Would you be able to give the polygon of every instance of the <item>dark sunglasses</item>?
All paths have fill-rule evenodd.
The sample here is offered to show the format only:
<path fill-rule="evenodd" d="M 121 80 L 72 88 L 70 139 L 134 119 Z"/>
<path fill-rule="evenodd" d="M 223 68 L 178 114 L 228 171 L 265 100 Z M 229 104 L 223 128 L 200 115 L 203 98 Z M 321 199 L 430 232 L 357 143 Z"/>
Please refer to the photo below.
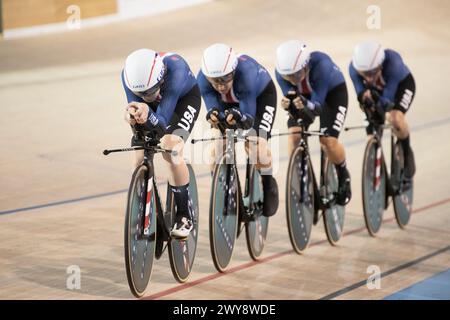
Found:
<path fill-rule="evenodd" d="M 230 73 L 221 77 L 212 78 L 208 77 L 207 76 L 208 81 L 215 84 L 226 84 L 232 81 L 234 77 L 235 72 L 234 71 Z"/>
<path fill-rule="evenodd" d="M 292 74 L 284 75 L 282 75 L 282 78 L 288 81 L 298 82 L 301 78 L 302 72 L 304 69 L 302 69 Z"/>
<path fill-rule="evenodd" d="M 148 89 L 142 92 L 133 92 L 135 95 L 141 98 L 145 97 L 146 96 L 151 96 L 153 95 L 160 89 L 163 82 L 162 80 L 161 82 L 151 88 Z"/>
<path fill-rule="evenodd" d="M 375 76 L 381 69 L 382 68 L 378 68 L 371 70 L 362 72 L 362 71 L 358 73 L 362 76 L 365 77 L 370 77 L 370 78 Z"/>

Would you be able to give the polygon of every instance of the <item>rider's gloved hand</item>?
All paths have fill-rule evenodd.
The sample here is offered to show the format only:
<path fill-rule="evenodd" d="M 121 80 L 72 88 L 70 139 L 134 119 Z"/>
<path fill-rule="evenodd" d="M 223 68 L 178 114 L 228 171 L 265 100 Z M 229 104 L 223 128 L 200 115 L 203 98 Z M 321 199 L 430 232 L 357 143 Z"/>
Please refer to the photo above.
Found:
<path fill-rule="evenodd" d="M 281 105 L 284 110 L 288 111 L 290 105 L 292 101 L 293 100 L 297 97 L 297 93 L 294 91 L 289 91 L 286 96 L 283 96 L 281 100 Z"/>
<path fill-rule="evenodd" d="M 288 110 L 291 102 L 292 101 L 288 98 L 283 96 L 281 99 L 281 105 L 284 110 Z"/>
<path fill-rule="evenodd" d="M 369 89 L 362 91 L 358 96 L 358 101 L 360 102 L 360 106 L 363 111 L 364 111 L 368 109 L 374 110 L 372 109 L 376 106 L 375 105 L 379 100 L 379 95 L 377 91 L 373 89 Z"/>
<path fill-rule="evenodd" d="M 230 126 L 235 126 L 242 129 L 246 130 L 251 128 L 253 124 L 254 120 L 253 117 L 247 114 L 243 113 L 237 108 L 230 108 L 225 110 L 225 115 L 226 123 Z"/>
<path fill-rule="evenodd" d="M 298 96 L 292 100 L 292 102 L 294 106 L 297 110 L 302 110 L 305 106 L 303 102 L 303 100 L 301 96 Z"/>
<path fill-rule="evenodd" d="M 220 121 L 220 110 L 217 108 L 213 108 L 208 111 L 206 115 L 206 119 L 213 127 L 217 127 L 217 126 Z"/>
<path fill-rule="evenodd" d="M 147 121 L 149 113 L 149 107 L 146 103 L 138 102 L 130 102 L 126 108 L 126 110 L 125 117 L 126 121 L 132 125 L 136 124 L 145 124 Z"/>

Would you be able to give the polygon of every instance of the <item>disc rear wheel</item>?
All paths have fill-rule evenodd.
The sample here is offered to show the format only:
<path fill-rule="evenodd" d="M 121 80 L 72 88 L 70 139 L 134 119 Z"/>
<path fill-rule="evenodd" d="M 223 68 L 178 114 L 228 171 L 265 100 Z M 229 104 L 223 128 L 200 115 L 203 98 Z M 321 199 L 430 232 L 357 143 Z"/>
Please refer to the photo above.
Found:
<path fill-rule="evenodd" d="M 324 222 L 327 238 L 330 244 L 336 245 L 341 237 L 343 232 L 345 213 L 345 207 L 333 202 L 330 206 L 324 210 Z M 338 190 L 338 178 L 336 169 L 334 164 L 328 160 L 327 160 L 325 164 L 325 175 L 324 180 L 325 196 L 328 200 L 337 196 Z"/>
<path fill-rule="evenodd" d="M 244 202 L 247 200 L 252 203 L 254 208 L 252 214 L 251 212 L 252 219 L 246 223 L 245 227 L 246 229 L 246 240 L 249 253 L 253 260 L 258 260 L 262 254 L 267 236 L 268 228 L 269 218 L 262 215 L 264 197 L 263 192 L 262 178 L 260 172 L 252 165 L 249 170 L 251 170 L 250 178 L 252 187 L 247 189 L 247 193 L 248 193 Z M 250 189 L 252 193 L 250 195 Z"/>
<path fill-rule="evenodd" d="M 403 149 L 400 142 L 398 140 L 393 147 L 393 159 L 391 165 L 391 177 L 393 188 L 394 193 L 393 198 L 394 209 L 396 221 L 400 228 L 404 229 L 409 222 L 411 214 L 412 209 L 413 197 L 413 181 L 408 182 L 408 186 L 405 185 L 404 176 L 404 156 Z"/>
<path fill-rule="evenodd" d="M 169 259 L 173 275 L 176 280 L 181 283 L 186 282 L 191 272 L 195 257 L 197 246 L 199 218 L 199 205 L 197 187 L 195 176 L 192 166 L 188 164 L 189 176 L 189 186 L 190 204 L 194 226 L 187 239 L 183 240 L 171 239 L 168 247 L 169 251 Z M 174 221 L 175 207 L 174 198 L 172 194 L 168 192 L 170 210 L 172 225 Z"/>

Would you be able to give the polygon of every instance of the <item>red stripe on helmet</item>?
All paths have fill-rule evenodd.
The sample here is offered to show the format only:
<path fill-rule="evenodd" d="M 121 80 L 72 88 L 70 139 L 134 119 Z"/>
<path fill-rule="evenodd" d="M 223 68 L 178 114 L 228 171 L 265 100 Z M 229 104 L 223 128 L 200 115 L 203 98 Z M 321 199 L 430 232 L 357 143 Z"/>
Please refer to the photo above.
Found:
<path fill-rule="evenodd" d="M 300 51 L 295 61 L 293 68 L 294 71 L 296 67 L 296 66 L 303 51 L 304 47 L 304 45 L 300 50 Z"/>
<path fill-rule="evenodd" d="M 153 71 L 156 61 L 157 54 L 155 52 L 155 56 L 153 62 L 153 63 L 149 77 L 147 84 L 147 88 L 148 87 L 150 82 Z"/>
<path fill-rule="evenodd" d="M 224 67 L 222 72 L 223 72 L 225 71 L 229 61 L 232 50 L 231 46 L 229 52 L 227 59 L 227 60 Z"/>

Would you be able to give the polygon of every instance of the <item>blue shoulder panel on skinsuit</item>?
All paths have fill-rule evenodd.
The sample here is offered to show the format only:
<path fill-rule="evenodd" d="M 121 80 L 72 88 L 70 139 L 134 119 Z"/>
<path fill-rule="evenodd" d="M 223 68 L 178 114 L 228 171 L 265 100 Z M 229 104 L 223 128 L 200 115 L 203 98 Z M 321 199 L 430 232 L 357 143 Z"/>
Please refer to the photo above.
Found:
<path fill-rule="evenodd" d="M 242 112 L 255 118 L 256 112 L 256 100 L 272 79 L 266 69 L 255 60 L 247 55 L 240 55 L 238 58 L 238 63 L 233 82 L 233 91 L 236 97 L 239 101 L 239 107 Z M 225 105 L 221 98 L 220 93 L 215 90 L 200 70 L 197 76 L 197 80 L 200 88 L 201 93 L 206 105 L 207 111 L 213 108 L 217 108 L 223 112 Z"/>
<path fill-rule="evenodd" d="M 404 63 L 399 53 L 395 51 L 390 49 L 385 49 L 385 59 L 382 65 L 382 76 L 385 82 L 385 84 L 380 98 L 382 103 L 385 105 L 394 101 L 395 96 L 398 86 L 398 84 L 410 74 L 410 70 L 408 68 Z M 367 87 L 363 80 L 363 77 L 359 75 L 350 61 L 349 70 L 350 76 L 352 80 L 357 96 L 358 95 L 367 88 Z"/>
<path fill-rule="evenodd" d="M 340 70 L 327 54 L 317 51 L 311 52 L 311 58 L 308 64 L 309 68 L 308 81 L 311 86 L 312 91 L 310 100 L 314 103 L 318 103 L 319 105 L 323 105 L 328 93 L 337 86 L 345 82 L 344 76 Z M 281 88 L 284 96 L 286 96 L 290 90 L 299 93 L 298 88 L 282 78 L 280 74 L 275 70 L 276 77 L 277 81 Z"/>
<path fill-rule="evenodd" d="M 162 55 L 164 64 L 166 68 L 166 72 L 163 86 L 162 84 L 160 95 L 161 96 L 159 104 L 156 110 L 156 115 L 159 121 L 166 127 L 174 113 L 178 100 L 190 91 L 196 83 L 196 80 L 187 63 L 182 57 L 176 54 L 167 54 Z M 132 91 L 128 89 L 125 83 L 123 72 L 122 69 L 121 79 L 122 77 L 122 83 L 126 94 L 128 103 L 133 101 L 146 103 L 141 98 L 135 95 Z"/>

